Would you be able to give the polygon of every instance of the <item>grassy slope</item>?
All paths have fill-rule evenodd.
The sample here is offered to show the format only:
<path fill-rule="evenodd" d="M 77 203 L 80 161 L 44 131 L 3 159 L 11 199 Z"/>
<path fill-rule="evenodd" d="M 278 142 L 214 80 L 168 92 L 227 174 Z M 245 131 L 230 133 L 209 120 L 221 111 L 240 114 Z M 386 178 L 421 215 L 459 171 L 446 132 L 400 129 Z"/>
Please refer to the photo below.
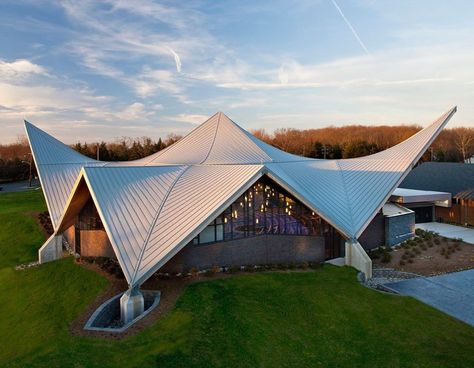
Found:
<path fill-rule="evenodd" d="M 447 367 L 474 366 L 474 329 L 412 299 L 385 295 L 363 288 L 356 282 L 354 270 L 329 267 L 314 272 L 296 273 L 266 273 L 196 284 L 189 286 L 172 311 L 152 327 L 125 341 L 110 341 L 98 339 L 70 337 L 67 326 L 87 304 L 105 287 L 106 281 L 99 276 L 76 265 L 69 259 L 20 272 L 12 269 L 13 264 L 34 259 L 42 237 L 33 220 L 21 213 L 44 209 L 40 192 L 0 195 L 0 366 L 66 366 L 83 367 L 136 366 L 183 367 L 236 366 L 261 367 L 290 366 L 380 366 L 389 367 L 406 366 Z"/>

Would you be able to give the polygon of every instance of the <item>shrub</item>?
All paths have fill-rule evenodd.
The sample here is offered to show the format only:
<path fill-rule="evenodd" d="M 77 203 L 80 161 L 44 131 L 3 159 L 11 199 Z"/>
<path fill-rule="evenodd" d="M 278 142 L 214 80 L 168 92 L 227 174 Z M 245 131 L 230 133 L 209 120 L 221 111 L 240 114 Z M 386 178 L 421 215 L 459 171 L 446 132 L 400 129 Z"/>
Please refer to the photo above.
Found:
<path fill-rule="evenodd" d="M 423 250 L 427 250 L 427 245 L 423 243 L 424 244 L 421 244 L 420 248 Z"/>
<path fill-rule="evenodd" d="M 199 270 L 195 267 L 192 267 L 189 272 L 192 276 L 197 276 L 199 274 Z"/>
<path fill-rule="evenodd" d="M 416 258 L 415 257 L 415 253 L 410 253 L 410 259 Z"/>
<path fill-rule="evenodd" d="M 414 260 L 410 258 L 409 260 L 408 258 L 408 263 L 413 263 L 414 261 Z"/>
<path fill-rule="evenodd" d="M 433 237 L 433 232 L 428 231 L 426 232 L 425 232 L 424 236 L 423 236 L 425 240 L 431 240 Z"/>
<path fill-rule="evenodd" d="M 322 267 L 322 264 L 317 262 L 310 262 L 309 265 L 310 268 L 313 269 L 318 269 Z"/>
<path fill-rule="evenodd" d="M 211 270 L 213 273 L 217 273 L 221 272 L 221 267 L 214 265 L 211 269 Z"/>
<path fill-rule="evenodd" d="M 206 269 L 204 273 L 205 276 L 208 277 L 209 277 L 214 275 L 214 271 L 213 273 L 212 269 Z"/>
<path fill-rule="evenodd" d="M 253 272 L 255 271 L 255 267 L 251 265 L 247 265 L 244 267 L 244 271 L 247 272 Z"/>
<path fill-rule="evenodd" d="M 441 244 L 441 240 L 439 239 L 439 235 L 438 237 L 435 237 L 434 242 L 435 244 L 440 245 Z"/>
<path fill-rule="evenodd" d="M 434 246 L 433 241 L 432 243 L 431 241 L 427 243 L 428 247 L 431 248 Z"/>
<path fill-rule="evenodd" d="M 369 254 L 370 258 L 376 260 L 377 258 L 378 260 L 380 256 L 378 251 L 371 251 Z"/>
<path fill-rule="evenodd" d="M 421 250 L 419 248 L 415 248 L 414 251 L 415 253 L 419 255 L 420 253 L 421 255 Z"/>
<path fill-rule="evenodd" d="M 232 273 L 236 273 L 236 272 L 240 271 L 240 267 L 235 265 L 233 265 L 228 268 L 228 272 Z"/>
<path fill-rule="evenodd" d="M 409 255 L 406 253 L 402 255 L 401 258 L 403 260 L 405 260 L 409 258 Z"/>
<path fill-rule="evenodd" d="M 309 264 L 308 262 L 304 262 L 300 264 L 300 268 L 304 269 L 308 269 L 309 268 Z"/>
<path fill-rule="evenodd" d="M 400 260 L 399 263 L 400 267 L 401 266 L 405 265 L 405 261 L 404 260 Z"/>
<path fill-rule="evenodd" d="M 381 262 L 384 263 L 389 263 L 391 261 L 392 255 L 388 252 L 386 252 L 382 254 L 381 258 Z"/>

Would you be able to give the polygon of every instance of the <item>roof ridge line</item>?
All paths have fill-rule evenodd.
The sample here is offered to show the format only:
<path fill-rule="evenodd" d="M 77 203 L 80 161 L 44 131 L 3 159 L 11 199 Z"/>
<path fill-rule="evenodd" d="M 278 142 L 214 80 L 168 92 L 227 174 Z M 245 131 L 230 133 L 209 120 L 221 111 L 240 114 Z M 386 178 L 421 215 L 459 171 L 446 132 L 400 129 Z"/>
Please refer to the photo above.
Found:
<path fill-rule="evenodd" d="M 209 150 L 205 157 L 199 164 L 203 164 L 208 158 L 211 153 L 213 146 L 214 146 L 220 124 L 222 113 L 223 112 L 218 112 L 218 118 L 214 135 L 212 142 L 209 148 Z"/>
<path fill-rule="evenodd" d="M 345 195 L 348 206 L 351 223 L 351 228 L 352 226 L 351 232 L 353 232 L 354 228 L 354 220 L 353 216 L 352 203 L 349 196 L 347 192 L 347 188 L 343 171 L 341 168 L 340 164 L 340 160 L 333 160 L 336 164 L 338 169 L 337 171 L 339 172 L 344 190 L 344 195 Z M 350 235 L 356 237 L 354 236 L 356 235 L 352 234 Z"/>
<path fill-rule="evenodd" d="M 138 259 L 136 265 L 134 272 L 131 279 L 130 284 L 133 284 L 135 280 L 144 254 L 150 239 L 152 231 L 156 224 L 163 208 L 165 203 L 171 192 L 179 180 L 184 174 L 187 170 L 191 168 L 191 166 L 186 166 L 173 182 L 163 199 L 162 203 L 160 205 L 152 222 L 148 231 L 142 248 Z"/>

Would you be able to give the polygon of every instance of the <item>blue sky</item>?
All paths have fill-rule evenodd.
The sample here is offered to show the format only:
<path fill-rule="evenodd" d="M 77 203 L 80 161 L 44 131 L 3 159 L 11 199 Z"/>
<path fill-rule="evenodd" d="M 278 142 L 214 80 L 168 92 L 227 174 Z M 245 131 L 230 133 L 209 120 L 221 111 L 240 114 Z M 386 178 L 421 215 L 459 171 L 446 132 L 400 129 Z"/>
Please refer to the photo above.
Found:
<path fill-rule="evenodd" d="M 223 111 L 246 129 L 264 128 L 269 132 L 278 127 L 315 128 L 329 125 L 362 124 L 427 124 L 453 105 L 458 105 L 459 111 L 449 126 L 474 126 L 474 1 L 411 1 L 343 0 L 257 1 L 171 1 L 129 0 L 86 1 L 3 0 L 0 6 L 0 144 L 14 141 L 23 131 L 22 120 L 27 119 L 67 142 L 147 136 L 157 138 L 172 133 L 185 134 L 216 111 Z"/>

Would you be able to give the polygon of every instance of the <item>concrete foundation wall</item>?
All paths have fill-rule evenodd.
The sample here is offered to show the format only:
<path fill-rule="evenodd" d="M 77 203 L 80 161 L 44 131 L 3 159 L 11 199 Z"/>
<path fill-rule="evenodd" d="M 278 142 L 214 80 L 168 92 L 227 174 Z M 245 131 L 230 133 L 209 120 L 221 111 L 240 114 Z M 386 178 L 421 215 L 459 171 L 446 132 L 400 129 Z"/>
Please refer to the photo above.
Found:
<path fill-rule="evenodd" d="M 62 258 L 63 253 L 62 244 L 62 235 L 54 235 L 53 233 L 38 251 L 38 260 L 40 264 L 53 261 Z"/>
<path fill-rule="evenodd" d="M 415 213 L 408 213 L 401 215 L 393 216 L 389 216 L 385 218 L 385 245 L 392 246 L 397 244 L 403 241 L 413 237 L 415 232 Z"/>
<path fill-rule="evenodd" d="M 385 245 L 385 219 L 384 214 L 378 213 L 371 222 L 361 235 L 358 240 L 359 242 L 366 251 L 372 249 Z"/>
<path fill-rule="evenodd" d="M 366 279 L 370 279 L 372 276 L 372 262 L 370 258 L 365 251 L 359 242 L 351 240 L 347 240 L 345 244 L 345 265 L 351 266 L 360 271 L 364 273 Z"/>
<path fill-rule="evenodd" d="M 198 245 L 187 245 L 165 265 L 162 267 L 161 272 L 184 272 L 194 267 L 198 269 L 206 269 L 215 266 L 239 266 L 244 265 L 267 264 L 313 262 L 323 262 L 325 259 L 324 237 L 308 236 L 263 235 L 253 237 L 223 242 Z"/>

